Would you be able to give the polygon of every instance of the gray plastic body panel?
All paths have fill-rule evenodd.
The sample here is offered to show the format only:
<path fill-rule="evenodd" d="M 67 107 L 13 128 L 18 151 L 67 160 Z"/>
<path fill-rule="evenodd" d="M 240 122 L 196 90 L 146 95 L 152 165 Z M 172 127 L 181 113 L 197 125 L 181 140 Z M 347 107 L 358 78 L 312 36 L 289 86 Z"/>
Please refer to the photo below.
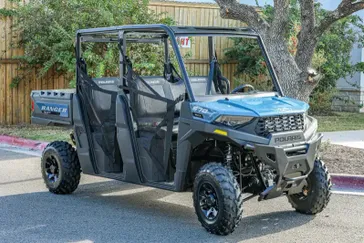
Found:
<path fill-rule="evenodd" d="M 137 154 L 137 146 L 134 141 L 132 135 L 133 137 L 134 130 L 131 119 L 130 112 L 127 102 L 124 95 L 118 95 L 116 101 L 116 117 L 117 139 L 119 148 L 123 163 L 123 180 L 137 184 L 141 183 L 140 176 L 141 171 L 138 172 L 136 162 L 139 158 L 136 158 L 135 154 Z"/>
<path fill-rule="evenodd" d="M 314 162 L 316 159 L 318 148 L 321 143 L 323 135 L 319 133 L 314 136 L 311 140 L 297 145 L 289 146 L 255 145 L 255 154 L 262 162 L 272 167 L 277 171 L 278 179 L 277 183 L 273 186 L 270 187 L 260 195 L 260 200 L 276 198 L 280 196 L 285 192 L 291 194 L 291 190 L 294 193 L 302 191 L 303 183 L 307 177 L 312 171 L 314 166 Z M 286 134 L 282 133 L 277 135 L 278 137 Z"/>
<path fill-rule="evenodd" d="M 59 90 L 35 90 L 31 92 L 31 98 L 34 103 L 32 112 L 31 117 L 32 124 L 49 125 L 53 124 L 56 125 L 66 125 L 70 126 L 73 125 L 73 116 L 72 118 L 73 110 L 72 101 L 75 90 L 73 89 L 63 89 Z"/>
<path fill-rule="evenodd" d="M 91 162 L 89 150 L 89 145 L 88 141 L 85 127 L 81 115 L 81 109 L 79 99 L 77 94 L 75 94 L 72 101 L 73 105 L 73 113 L 74 133 L 75 137 L 77 146 L 77 152 L 80 163 L 83 173 L 88 174 L 93 174 L 95 173 L 92 165 Z"/>

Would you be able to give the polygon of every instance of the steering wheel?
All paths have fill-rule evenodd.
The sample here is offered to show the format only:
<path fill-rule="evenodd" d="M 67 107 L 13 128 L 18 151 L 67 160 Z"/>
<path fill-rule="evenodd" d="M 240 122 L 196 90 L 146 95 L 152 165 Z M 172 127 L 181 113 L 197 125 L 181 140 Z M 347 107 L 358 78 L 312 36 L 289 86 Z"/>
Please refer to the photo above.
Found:
<path fill-rule="evenodd" d="M 248 88 L 251 90 L 248 92 L 253 91 L 255 90 L 254 86 L 253 86 L 249 84 L 244 84 L 242 85 L 241 85 L 237 87 L 233 90 L 232 89 L 231 94 L 242 93 L 244 93 L 244 89 L 246 88 Z"/>

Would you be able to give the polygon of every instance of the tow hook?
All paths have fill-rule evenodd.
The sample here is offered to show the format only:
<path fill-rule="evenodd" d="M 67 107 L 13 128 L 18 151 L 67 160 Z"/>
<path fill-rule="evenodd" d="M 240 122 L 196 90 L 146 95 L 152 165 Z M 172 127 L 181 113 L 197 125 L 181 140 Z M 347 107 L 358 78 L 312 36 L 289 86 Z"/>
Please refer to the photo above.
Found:
<path fill-rule="evenodd" d="M 309 191 L 305 185 L 302 190 L 303 195 L 307 197 L 309 192 Z"/>

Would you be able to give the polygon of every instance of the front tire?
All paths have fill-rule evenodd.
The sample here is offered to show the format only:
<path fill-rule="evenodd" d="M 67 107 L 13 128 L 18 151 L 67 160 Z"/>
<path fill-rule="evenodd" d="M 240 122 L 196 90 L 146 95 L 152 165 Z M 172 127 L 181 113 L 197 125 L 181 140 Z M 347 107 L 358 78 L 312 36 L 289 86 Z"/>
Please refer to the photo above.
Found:
<path fill-rule="evenodd" d="M 329 202 L 331 194 L 331 187 L 332 185 L 330 175 L 323 161 L 319 159 L 316 159 L 313 170 L 310 174 L 307 179 L 307 187 L 303 189 L 303 192 L 298 194 L 289 195 L 288 198 L 293 208 L 298 212 L 303 214 L 314 215 L 323 211 Z"/>
<path fill-rule="evenodd" d="M 47 145 L 43 152 L 41 160 L 41 168 L 43 179 L 49 191 L 55 194 L 70 194 L 76 190 L 80 181 L 80 177 L 81 169 L 77 154 L 75 150 L 69 143 L 61 141 L 57 141 L 51 143 Z"/>
<path fill-rule="evenodd" d="M 243 200 L 240 187 L 231 171 L 226 168 L 222 165 L 217 163 L 210 163 L 205 165 L 201 168 L 194 181 L 193 196 L 195 211 L 201 224 L 208 232 L 219 235 L 227 235 L 233 232 L 241 219 L 243 210 L 242 208 Z"/>

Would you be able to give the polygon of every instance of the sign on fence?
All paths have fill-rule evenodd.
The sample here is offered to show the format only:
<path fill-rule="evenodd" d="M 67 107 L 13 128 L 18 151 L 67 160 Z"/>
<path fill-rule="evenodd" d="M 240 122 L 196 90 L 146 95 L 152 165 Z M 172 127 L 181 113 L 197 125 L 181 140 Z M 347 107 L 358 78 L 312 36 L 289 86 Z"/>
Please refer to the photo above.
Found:
<path fill-rule="evenodd" d="M 178 36 L 177 41 L 180 46 L 180 47 L 185 48 L 191 48 L 191 41 L 189 37 L 179 37 Z"/>

